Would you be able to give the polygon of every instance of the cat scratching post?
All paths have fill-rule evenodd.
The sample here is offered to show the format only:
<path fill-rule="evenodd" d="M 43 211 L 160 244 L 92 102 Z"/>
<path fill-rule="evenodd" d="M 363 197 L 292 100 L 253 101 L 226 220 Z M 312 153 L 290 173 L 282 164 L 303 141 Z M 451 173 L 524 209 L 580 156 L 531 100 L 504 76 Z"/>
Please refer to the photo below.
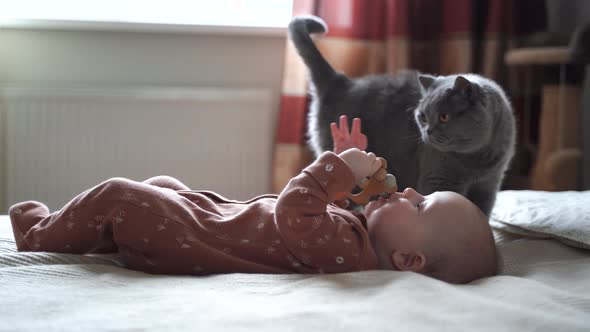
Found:
<path fill-rule="evenodd" d="M 578 175 L 581 156 L 581 151 L 579 143 L 580 125 L 581 89 L 576 85 L 566 84 L 566 65 L 570 63 L 571 56 L 568 47 L 549 47 L 547 48 L 535 48 L 519 49 L 511 51 L 506 54 L 506 63 L 510 65 L 543 66 L 559 67 L 559 84 L 544 84 L 542 88 L 542 98 L 537 155 L 531 174 L 531 189 L 552 191 L 573 190 L 578 189 Z"/>
<path fill-rule="evenodd" d="M 578 145 L 579 139 L 579 125 L 581 92 L 577 86 L 562 84 L 557 85 L 543 85 L 538 151 L 531 177 L 531 187 L 535 190 L 559 191 L 566 190 L 575 190 L 577 186 L 578 163 L 582 154 Z"/>

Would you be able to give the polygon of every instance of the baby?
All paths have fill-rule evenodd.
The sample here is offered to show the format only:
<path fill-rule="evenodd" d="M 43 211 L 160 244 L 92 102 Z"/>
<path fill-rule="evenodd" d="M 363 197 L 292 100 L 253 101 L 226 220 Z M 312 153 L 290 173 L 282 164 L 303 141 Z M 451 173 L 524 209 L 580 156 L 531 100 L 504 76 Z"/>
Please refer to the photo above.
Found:
<path fill-rule="evenodd" d="M 162 176 L 139 182 L 121 178 L 110 179 L 80 194 L 58 211 L 51 213 L 43 203 L 28 201 L 13 205 L 9 212 L 18 251 L 42 251 L 83 254 L 117 252 L 127 267 L 151 273 L 200 275 L 237 272 L 254 273 L 332 273 L 378 269 L 409 271 L 425 274 L 451 283 L 463 283 L 496 274 L 496 254 L 494 241 L 487 220 L 477 207 L 460 195 L 450 192 L 438 192 L 425 197 L 411 189 L 372 201 L 366 206 L 364 214 L 350 211 L 333 204 L 333 198 L 337 193 L 350 190 L 362 179 L 374 173 L 381 166 L 375 155 L 354 147 L 338 153 L 326 152 L 289 182 L 280 195 L 265 195 L 243 202 L 227 199 L 210 191 L 193 191 L 174 178 Z"/>

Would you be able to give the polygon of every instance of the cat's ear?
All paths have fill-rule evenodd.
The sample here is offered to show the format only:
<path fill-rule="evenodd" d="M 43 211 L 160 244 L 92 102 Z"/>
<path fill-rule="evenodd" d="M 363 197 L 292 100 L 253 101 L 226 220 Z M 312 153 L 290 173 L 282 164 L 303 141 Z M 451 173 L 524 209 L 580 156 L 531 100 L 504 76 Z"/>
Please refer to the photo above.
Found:
<path fill-rule="evenodd" d="M 457 90 L 461 90 L 465 91 L 471 88 L 471 82 L 462 76 L 457 76 L 454 83 L 454 87 L 453 88 Z"/>
<path fill-rule="evenodd" d="M 425 75 L 419 75 L 418 78 L 421 85 L 424 90 L 427 90 L 434 82 L 436 78 L 433 76 L 423 74 Z"/>
<path fill-rule="evenodd" d="M 479 90 L 477 85 L 471 82 L 464 77 L 462 76 L 457 76 L 454 83 L 453 89 L 457 91 L 459 91 L 466 95 L 468 98 L 472 98 L 477 96 Z"/>

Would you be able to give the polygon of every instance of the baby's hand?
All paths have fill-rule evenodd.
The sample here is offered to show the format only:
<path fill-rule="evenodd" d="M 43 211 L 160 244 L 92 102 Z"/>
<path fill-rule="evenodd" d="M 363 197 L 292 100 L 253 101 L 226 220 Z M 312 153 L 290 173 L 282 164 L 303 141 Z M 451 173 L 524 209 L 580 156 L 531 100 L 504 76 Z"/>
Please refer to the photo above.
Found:
<path fill-rule="evenodd" d="M 351 170 L 354 175 L 355 179 L 355 183 L 359 183 L 363 179 L 368 176 L 373 175 L 381 166 L 381 162 L 377 158 L 375 154 L 371 152 L 367 153 L 356 148 L 351 148 L 339 154 L 339 157 L 344 160 Z"/>
<path fill-rule="evenodd" d="M 347 117 L 346 115 L 342 115 L 339 120 L 339 126 L 334 122 L 330 124 L 332 138 L 334 147 L 333 152 L 337 154 L 351 148 L 357 148 L 364 151 L 367 147 L 367 138 L 361 131 L 361 120 L 358 118 L 354 118 L 352 124 L 352 130 L 349 132 Z"/>

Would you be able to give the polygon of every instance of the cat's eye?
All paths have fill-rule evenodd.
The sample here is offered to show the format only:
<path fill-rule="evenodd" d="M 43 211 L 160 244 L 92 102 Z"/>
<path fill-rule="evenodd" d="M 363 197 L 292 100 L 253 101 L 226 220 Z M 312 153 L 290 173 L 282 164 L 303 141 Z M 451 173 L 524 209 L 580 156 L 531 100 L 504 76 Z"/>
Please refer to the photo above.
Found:
<path fill-rule="evenodd" d="M 424 123 L 428 122 L 427 121 L 426 116 L 423 112 L 420 112 L 419 115 L 419 120 Z"/>
<path fill-rule="evenodd" d="M 446 113 L 440 113 L 439 116 L 439 121 L 443 123 L 445 123 L 449 121 L 449 115 Z"/>

